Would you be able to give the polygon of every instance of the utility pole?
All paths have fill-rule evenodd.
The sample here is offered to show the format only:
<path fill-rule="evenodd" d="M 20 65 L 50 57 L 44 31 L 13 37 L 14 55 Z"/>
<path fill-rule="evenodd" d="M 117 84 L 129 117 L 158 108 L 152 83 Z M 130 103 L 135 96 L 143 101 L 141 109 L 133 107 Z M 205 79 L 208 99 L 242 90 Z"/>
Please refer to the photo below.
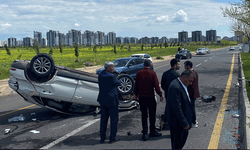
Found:
<path fill-rule="evenodd" d="M 147 41 L 147 37 L 145 35 L 145 54 L 146 52 L 146 47 Z"/>

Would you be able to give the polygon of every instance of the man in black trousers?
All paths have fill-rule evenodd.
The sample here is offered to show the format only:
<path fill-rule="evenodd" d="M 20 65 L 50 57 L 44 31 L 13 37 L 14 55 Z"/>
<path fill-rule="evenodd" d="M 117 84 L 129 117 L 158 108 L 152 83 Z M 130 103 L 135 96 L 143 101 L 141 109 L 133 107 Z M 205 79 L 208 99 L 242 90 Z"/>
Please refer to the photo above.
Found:
<path fill-rule="evenodd" d="M 119 112 L 118 108 L 119 102 L 117 87 L 122 84 L 121 83 L 112 72 L 113 72 L 114 68 L 113 63 L 111 62 L 105 62 L 104 67 L 106 69 L 99 73 L 98 77 L 99 93 L 97 101 L 98 101 L 101 107 L 101 111 L 100 130 L 100 136 L 101 138 L 100 143 L 104 143 L 104 142 L 106 138 L 106 133 L 107 125 L 109 117 L 110 117 L 110 131 L 109 142 L 112 143 L 119 140 L 120 139 L 116 137 L 117 131 L 117 126 L 119 118 Z"/>
<path fill-rule="evenodd" d="M 167 95 L 169 86 L 171 82 L 175 79 L 176 79 L 181 76 L 180 75 L 179 72 L 176 71 L 179 70 L 181 66 L 180 63 L 180 61 L 176 59 L 172 59 L 170 62 L 171 68 L 163 73 L 161 80 L 161 88 L 164 90 L 165 94 L 165 99 L 167 99 Z M 166 103 L 164 115 L 164 119 L 163 117 L 164 124 L 162 129 L 165 130 L 167 130 L 168 129 L 166 113 L 167 111 L 166 112 L 167 105 L 167 101 Z"/>
<path fill-rule="evenodd" d="M 194 123 L 194 114 L 191 102 L 187 88 L 190 84 L 191 85 L 195 77 L 195 75 L 191 70 L 187 69 L 187 70 L 183 71 L 181 75 L 179 78 L 172 81 L 169 87 L 167 101 L 168 105 L 167 106 L 167 119 L 170 127 L 171 141 L 172 149 L 182 149 L 185 144 L 186 140 L 188 136 L 188 131 L 192 126 L 193 121 Z"/>
<path fill-rule="evenodd" d="M 148 115 L 148 111 L 149 113 L 150 127 L 150 132 L 149 136 L 152 137 L 157 137 L 162 135 L 163 134 L 157 132 L 155 126 L 156 106 L 157 105 L 155 99 L 155 93 L 154 89 L 156 92 L 160 97 L 160 101 L 163 101 L 162 93 L 159 86 L 159 82 L 157 78 L 156 73 L 150 69 L 151 65 L 151 61 L 149 59 L 145 59 L 144 62 L 144 69 L 141 70 L 137 72 L 135 84 L 134 88 L 135 100 L 139 100 L 140 108 L 142 116 L 142 134 L 143 132 L 142 141 L 146 141 L 148 137 L 148 123 L 147 125 L 148 119 L 147 121 Z"/>

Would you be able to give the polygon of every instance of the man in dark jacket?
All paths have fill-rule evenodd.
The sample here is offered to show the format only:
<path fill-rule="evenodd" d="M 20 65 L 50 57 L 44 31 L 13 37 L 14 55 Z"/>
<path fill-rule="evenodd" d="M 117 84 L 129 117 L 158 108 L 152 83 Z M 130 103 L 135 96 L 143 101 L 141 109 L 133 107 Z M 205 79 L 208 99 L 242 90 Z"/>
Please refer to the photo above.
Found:
<path fill-rule="evenodd" d="M 188 86 L 187 88 L 190 96 L 191 102 L 191 103 L 193 107 L 195 122 L 194 121 L 192 127 L 198 127 L 198 122 L 196 118 L 195 103 L 196 98 L 200 97 L 198 83 L 198 74 L 193 68 L 193 63 L 191 61 L 187 61 L 185 62 L 184 63 L 185 69 L 188 69 L 194 72 L 195 76 L 194 80 L 192 84 L 193 85 Z"/>
<path fill-rule="evenodd" d="M 171 68 L 165 72 L 163 74 L 161 80 L 161 88 L 164 90 L 165 94 L 165 99 L 167 99 L 167 95 L 169 86 L 171 82 L 175 79 L 176 79 L 181 76 L 180 75 L 179 72 L 176 71 L 179 70 L 181 66 L 180 63 L 180 61 L 176 59 L 172 59 L 170 62 Z M 166 111 L 167 113 L 166 108 L 168 107 L 165 107 L 165 111 L 163 120 L 164 120 L 165 123 L 164 124 L 162 129 L 164 130 L 168 129 L 167 122 Z M 167 103 L 166 104 L 167 106 Z"/>
<path fill-rule="evenodd" d="M 141 70 L 137 72 L 135 85 L 134 88 L 134 92 L 136 100 L 140 99 L 139 100 L 140 108 L 142 116 L 142 129 L 143 127 L 142 134 L 143 132 L 142 141 L 146 141 L 148 137 L 148 127 L 147 123 L 148 113 L 149 111 L 150 128 L 150 132 L 149 136 L 152 137 L 157 137 L 162 135 L 163 134 L 157 132 L 155 126 L 156 106 L 155 94 L 154 90 L 155 88 L 156 92 L 160 97 L 160 101 L 163 101 L 162 93 L 159 86 L 159 82 L 157 78 L 156 74 L 154 71 L 150 70 L 151 62 L 149 59 L 145 59 L 144 62 L 144 69 Z"/>
<path fill-rule="evenodd" d="M 168 105 L 167 106 L 167 120 L 169 124 L 170 128 L 171 140 L 172 149 L 182 149 L 185 144 L 188 135 L 188 131 L 191 127 L 194 120 L 194 114 L 191 102 L 191 100 L 188 93 L 187 87 L 192 84 L 193 81 L 195 77 L 195 74 L 190 70 L 185 69 L 182 73 L 180 77 L 172 81 L 169 87 L 167 101 Z"/>
<path fill-rule="evenodd" d="M 114 74 L 112 74 L 114 67 L 112 62 L 106 62 L 104 66 L 105 70 L 99 73 L 98 77 L 99 93 L 97 102 L 98 101 L 101 107 L 101 111 L 100 132 L 100 139 L 101 137 L 100 143 L 104 142 L 106 138 L 106 133 L 107 125 L 109 117 L 110 117 L 110 131 L 109 142 L 111 143 L 119 140 L 120 139 L 116 137 L 118 120 L 119 120 L 119 112 L 118 108 L 119 102 L 117 87 L 121 85 L 120 81 L 116 78 Z"/>

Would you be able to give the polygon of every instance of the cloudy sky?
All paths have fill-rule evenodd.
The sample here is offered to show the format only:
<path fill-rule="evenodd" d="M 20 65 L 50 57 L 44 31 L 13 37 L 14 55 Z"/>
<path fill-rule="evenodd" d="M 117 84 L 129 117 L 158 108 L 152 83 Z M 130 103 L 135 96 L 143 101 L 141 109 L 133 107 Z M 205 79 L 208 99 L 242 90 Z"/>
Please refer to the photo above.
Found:
<path fill-rule="evenodd" d="M 240 0 L 0 0 L 0 40 L 6 40 L 10 37 L 14 37 L 21 41 L 25 37 L 33 37 L 33 31 L 40 31 L 45 39 L 47 30 L 55 30 L 61 33 L 67 33 L 70 29 L 81 30 L 82 34 L 86 30 L 95 31 L 101 31 L 106 33 L 111 32 L 115 32 L 117 37 L 135 37 L 140 38 L 145 36 L 150 37 L 156 36 L 161 37 L 165 36 L 168 38 L 178 38 L 178 32 L 187 31 L 191 37 L 191 31 L 200 30 L 204 36 L 206 31 L 212 29 L 217 31 L 217 35 L 222 37 L 226 36 L 230 37 L 234 34 L 230 31 L 229 27 L 231 23 L 229 19 L 223 17 L 221 7 L 227 7 L 231 4 Z"/>

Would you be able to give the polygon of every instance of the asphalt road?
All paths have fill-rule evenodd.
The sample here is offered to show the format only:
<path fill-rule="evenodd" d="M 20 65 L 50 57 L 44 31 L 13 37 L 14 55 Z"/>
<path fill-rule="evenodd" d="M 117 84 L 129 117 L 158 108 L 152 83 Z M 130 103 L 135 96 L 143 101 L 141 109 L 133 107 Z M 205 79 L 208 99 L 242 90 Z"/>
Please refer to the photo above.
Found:
<path fill-rule="evenodd" d="M 63 115 L 45 108 L 38 107 L 26 102 L 19 95 L 12 95 L 0 97 L 0 149 L 47 149 L 51 148 L 56 149 L 171 149 L 171 143 L 169 131 L 161 131 L 162 137 L 152 138 L 145 142 L 141 141 L 141 115 L 139 110 L 135 109 L 127 111 L 121 111 L 119 114 L 118 135 L 121 140 L 110 145 L 107 140 L 104 144 L 98 144 L 99 136 L 99 123 L 100 114 L 96 116 L 92 114 L 86 115 L 79 115 L 73 116 Z M 239 118 L 235 118 L 231 116 L 242 113 L 238 109 L 238 89 L 233 85 L 237 82 L 238 68 L 237 63 L 238 51 L 228 51 L 228 47 L 220 50 L 214 51 L 207 55 L 194 55 L 191 60 L 194 65 L 194 69 L 199 75 L 199 87 L 201 96 L 212 95 L 216 97 L 215 101 L 206 104 L 200 97 L 196 101 L 196 107 L 197 119 L 200 127 L 191 129 L 186 143 L 183 149 L 236 149 L 240 147 L 241 143 L 241 129 L 239 126 Z M 169 60 L 159 62 L 153 64 L 159 80 L 161 80 L 162 73 L 170 68 Z M 164 112 L 165 102 L 158 103 L 157 109 L 157 117 Z M 7 120 L 19 115 L 25 116 L 24 121 L 10 122 Z M 181 66 L 180 73 L 185 69 L 183 63 L 187 60 L 181 60 Z M 5 134 L 5 129 L 10 129 L 10 132 Z M 158 118 L 156 124 L 159 125 Z M 233 68 L 232 72 L 229 71 Z"/>

